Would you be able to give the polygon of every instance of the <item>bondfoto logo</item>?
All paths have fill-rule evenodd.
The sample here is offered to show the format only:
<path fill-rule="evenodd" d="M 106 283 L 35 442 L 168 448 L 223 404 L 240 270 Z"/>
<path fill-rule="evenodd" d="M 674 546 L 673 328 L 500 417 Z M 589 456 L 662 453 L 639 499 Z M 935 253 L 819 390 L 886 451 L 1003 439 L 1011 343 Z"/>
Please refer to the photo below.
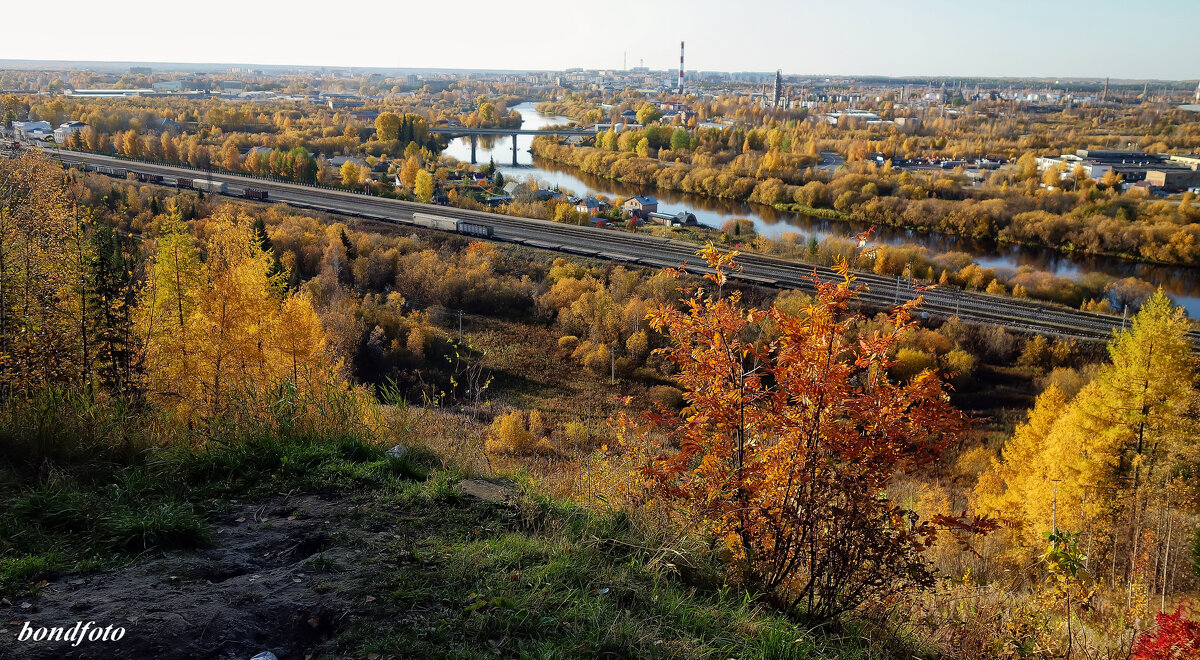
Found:
<path fill-rule="evenodd" d="M 97 626 L 96 622 L 92 621 L 84 622 L 76 622 L 73 627 L 32 627 L 30 621 L 25 621 L 17 637 L 18 642 L 71 642 L 73 646 L 78 646 L 83 642 L 117 642 L 125 636 L 125 629 L 121 627 L 108 626 L 103 628 Z"/>

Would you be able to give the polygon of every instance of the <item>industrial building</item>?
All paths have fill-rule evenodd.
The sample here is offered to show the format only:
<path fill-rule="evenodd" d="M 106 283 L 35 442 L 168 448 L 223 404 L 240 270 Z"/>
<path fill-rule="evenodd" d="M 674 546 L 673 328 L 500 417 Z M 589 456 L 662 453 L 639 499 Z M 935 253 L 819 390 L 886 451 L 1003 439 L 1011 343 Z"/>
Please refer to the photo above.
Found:
<path fill-rule="evenodd" d="M 1196 184 L 1197 164 L 1200 158 L 1189 156 L 1172 157 L 1165 154 L 1150 154 L 1138 151 L 1087 149 L 1079 149 L 1073 154 L 1064 154 L 1058 157 L 1041 157 L 1037 159 L 1040 172 L 1056 166 L 1063 166 L 1065 176 L 1081 169 L 1084 175 L 1098 181 L 1110 172 L 1120 175 L 1125 184 L 1135 184 L 1144 182 L 1151 187 L 1160 188 L 1168 192 L 1177 192 Z"/>
<path fill-rule="evenodd" d="M 49 122 L 43 121 L 27 121 L 23 122 L 15 121 L 11 123 L 14 137 L 21 140 L 42 140 L 46 139 L 52 135 L 52 128 Z"/>

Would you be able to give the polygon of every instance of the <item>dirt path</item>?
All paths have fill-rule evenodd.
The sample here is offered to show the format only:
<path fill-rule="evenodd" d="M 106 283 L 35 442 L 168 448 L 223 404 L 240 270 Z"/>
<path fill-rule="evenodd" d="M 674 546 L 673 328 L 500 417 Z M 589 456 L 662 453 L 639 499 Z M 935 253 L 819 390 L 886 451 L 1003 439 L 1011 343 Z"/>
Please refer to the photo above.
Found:
<path fill-rule="evenodd" d="M 0 658 L 115 658 L 158 659 L 177 658 L 245 659 L 269 649 L 283 659 L 304 658 L 337 632 L 339 621 L 351 611 L 377 568 L 373 552 L 394 536 L 388 524 L 363 525 L 363 507 L 312 497 L 276 497 L 266 502 L 241 506 L 213 526 L 213 546 L 192 552 L 176 552 L 104 573 L 68 576 L 47 584 L 38 594 L 0 603 L 0 616 L 7 638 L 0 646 Z M 28 620 L 31 631 L 39 627 L 74 627 L 77 621 L 125 628 L 124 638 L 116 642 L 86 641 L 76 646 L 61 641 L 16 641 Z"/>

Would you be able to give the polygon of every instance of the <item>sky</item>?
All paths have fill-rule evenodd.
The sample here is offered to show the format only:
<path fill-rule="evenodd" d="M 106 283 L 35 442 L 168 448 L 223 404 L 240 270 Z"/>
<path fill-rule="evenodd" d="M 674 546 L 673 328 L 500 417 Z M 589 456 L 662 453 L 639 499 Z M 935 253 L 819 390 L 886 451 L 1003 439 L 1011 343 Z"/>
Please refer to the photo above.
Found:
<path fill-rule="evenodd" d="M 50 29 L 33 29 L 34 16 L 23 10 L 22 22 L 31 29 L 6 30 L 0 45 L 0 59 L 136 61 L 487 69 L 618 68 L 643 64 L 653 69 L 676 69 L 679 40 L 687 41 L 687 69 L 714 71 L 782 71 L 790 75 L 975 76 L 992 77 L 1097 77 L 1186 80 L 1200 78 L 1200 0 L 1158 0 L 1151 4 L 1126 0 L 893 0 L 566 0 L 338 2 L 235 0 L 180 2 L 128 0 L 113 4 L 66 0 L 43 6 Z"/>

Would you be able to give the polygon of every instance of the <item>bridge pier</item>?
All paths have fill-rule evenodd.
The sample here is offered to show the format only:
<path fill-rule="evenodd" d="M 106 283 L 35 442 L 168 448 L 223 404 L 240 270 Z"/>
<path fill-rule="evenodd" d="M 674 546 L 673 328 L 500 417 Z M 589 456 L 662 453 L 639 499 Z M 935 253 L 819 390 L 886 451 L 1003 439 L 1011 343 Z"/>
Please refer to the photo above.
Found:
<path fill-rule="evenodd" d="M 517 142 L 518 134 L 514 133 L 512 136 L 512 165 L 517 167 L 518 163 L 518 144 Z"/>
<path fill-rule="evenodd" d="M 474 134 L 470 134 L 471 148 L 471 164 L 476 164 L 477 160 L 476 153 L 478 136 Z"/>

